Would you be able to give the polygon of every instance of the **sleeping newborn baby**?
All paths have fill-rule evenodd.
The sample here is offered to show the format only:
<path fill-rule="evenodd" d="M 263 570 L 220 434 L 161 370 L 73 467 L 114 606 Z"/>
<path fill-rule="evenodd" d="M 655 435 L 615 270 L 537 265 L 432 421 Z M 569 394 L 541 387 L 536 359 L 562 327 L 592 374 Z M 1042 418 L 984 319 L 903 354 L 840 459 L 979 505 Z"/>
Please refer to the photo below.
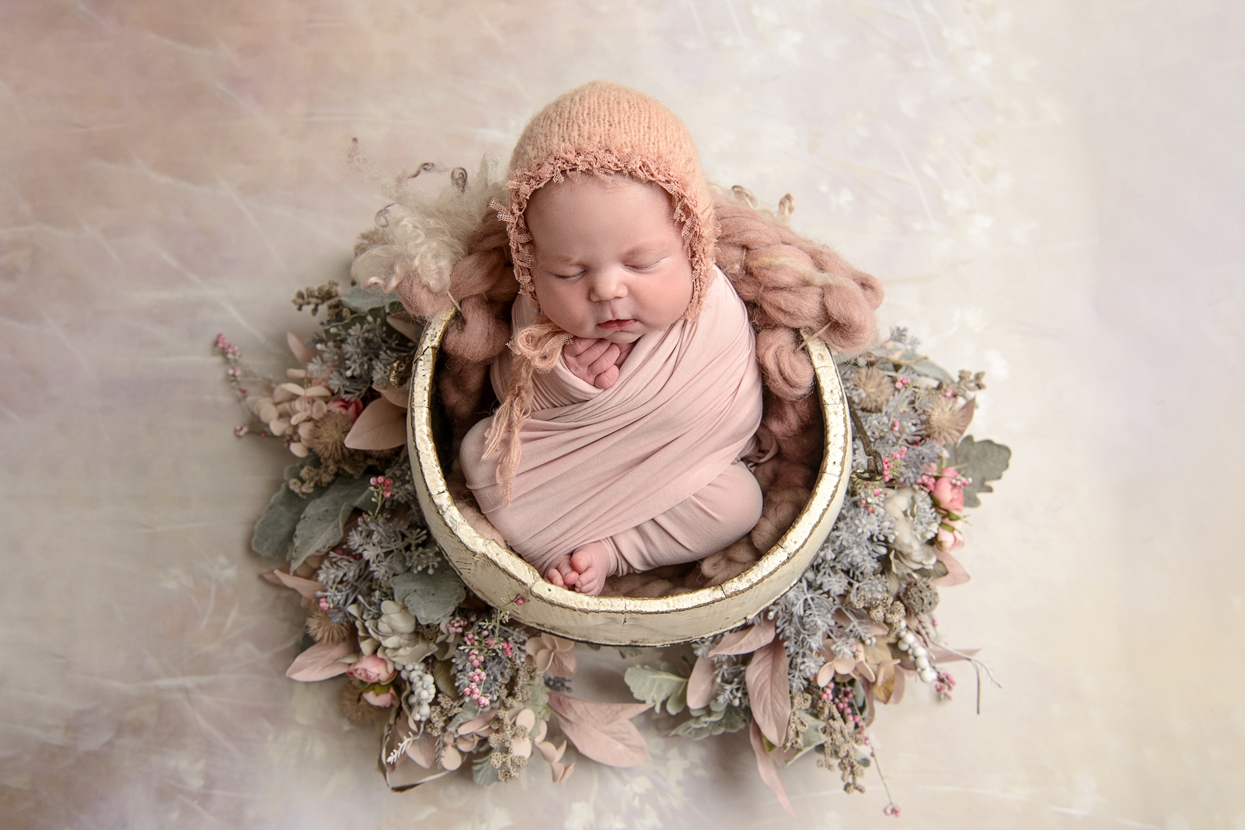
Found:
<path fill-rule="evenodd" d="M 511 351 L 493 363 L 490 376 L 502 406 L 467 432 L 460 451 L 465 477 L 482 510 L 512 548 L 554 584 L 596 596 L 609 576 L 702 559 L 748 534 L 762 514 L 759 484 L 741 459 L 753 450 L 762 412 L 762 384 L 746 307 L 713 264 L 714 215 L 694 147 L 683 125 L 659 103 L 628 89 L 598 82 L 569 93 L 546 107 L 528 126 L 513 155 L 508 205 L 497 205 L 508 226 L 520 294 L 513 305 Z"/>

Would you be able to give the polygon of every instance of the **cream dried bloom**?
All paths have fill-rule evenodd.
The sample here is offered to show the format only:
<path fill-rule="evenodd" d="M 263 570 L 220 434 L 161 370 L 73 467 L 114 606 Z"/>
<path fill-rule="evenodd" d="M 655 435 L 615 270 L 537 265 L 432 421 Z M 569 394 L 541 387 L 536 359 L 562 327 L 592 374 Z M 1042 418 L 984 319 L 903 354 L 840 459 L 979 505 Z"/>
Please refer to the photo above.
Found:
<path fill-rule="evenodd" d="M 913 518 L 914 507 L 918 494 L 913 488 L 905 487 L 891 492 L 887 497 L 884 504 L 884 510 L 891 520 L 895 530 L 895 536 L 891 544 L 896 562 L 910 570 L 916 570 L 932 567 L 937 558 L 933 547 L 924 543 L 921 532 Z"/>
<path fill-rule="evenodd" d="M 572 677 L 576 669 L 576 655 L 574 642 L 560 638 L 548 633 L 543 633 L 538 637 L 533 637 L 527 640 L 526 647 L 528 654 L 532 656 L 538 673 L 558 677 Z"/>

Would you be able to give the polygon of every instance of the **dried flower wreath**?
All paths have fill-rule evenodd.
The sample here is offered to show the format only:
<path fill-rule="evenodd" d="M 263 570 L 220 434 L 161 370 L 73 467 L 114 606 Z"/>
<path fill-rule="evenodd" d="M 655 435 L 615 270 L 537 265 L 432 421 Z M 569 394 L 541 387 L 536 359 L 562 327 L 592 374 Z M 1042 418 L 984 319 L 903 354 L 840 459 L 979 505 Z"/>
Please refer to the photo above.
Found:
<path fill-rule="evenodd" d="M 913 679 L 931 685 L 939 699 L 949 700 L 957 683 L 944 666 L 965 659 L 989 675 L 970 650 L 956 650 L 943 643 L 934 616 L 940 589 L 969 579 L 956 557 L 967 512 L 1009 466 L 1009 448 L 965 435 L 983 379 L 966 371 L 954 378 L 921 355 L 905 330 L 895 329 L 886 342 L 838 365 L 851 406 L 855 446 L 849 495 L 828 539 L 798 583 L 748 624 L 681 649 L 626 649 L 625 680 L 636 701 L 609 705 L 571 697 L 577 644 L 509 622 L 508 607 L 489 607 L 467 589 L 428 534 L 415 495 L 405 436 L 406 380 L 420 330 L 394 296 L 330 284 L 297 292 L 295 306 L 325 313 L 319 331 L 306 343 L 292 333 L 287 339 L 299 365 L 279 381 L 256 376 L 222 334 L 214 343 L 248 419 L 234 434 L 275 437 L 297 457 L 254 529 L 253 550 L 282 563 L 264 578 L 299 592 L 308 611 L 305 646 L 286 673 L 296 681 L 319 681 L 346 675 L 339 698 L 342 715 L 355 724 L 385 722 L 380 761 L 390 787 L 404 790 L 469 765 L 478 784 L 515 780 L 536 753 L 549 765 L 555 783 L 572 775 L 566 745 L 595 762 L 623 767 L 644 763 L 648 750 L 632 719 L 650 708 L 678 719 L 670 734 L 697 739 L 748 729 L 762 779 L 791 811 L 778 770 L 809 751 L 820 755 L 819 765 L 839 772 L 846 792 L 862 792 L 865 769 L 877 762 L 866 730 L 881 704 L 897 704 Z M 889 797 L 883 812 L 898 816 L 899 809 Z"/>

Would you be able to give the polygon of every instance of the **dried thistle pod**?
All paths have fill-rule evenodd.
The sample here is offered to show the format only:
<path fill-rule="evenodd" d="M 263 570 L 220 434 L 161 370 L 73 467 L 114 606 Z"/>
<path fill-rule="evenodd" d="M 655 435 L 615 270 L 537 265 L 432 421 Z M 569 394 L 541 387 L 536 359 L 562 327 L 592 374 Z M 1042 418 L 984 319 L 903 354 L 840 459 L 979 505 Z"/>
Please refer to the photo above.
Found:
<path fill-rule="evenodd" d="M 895 391 L 893 380 L 884 373 L 872 366 L 866 366 L 856 371 L 851 378 L 852 382 L 863 395 L 859 404 L 861 409 L 871 412 L 881 412 Z"/>

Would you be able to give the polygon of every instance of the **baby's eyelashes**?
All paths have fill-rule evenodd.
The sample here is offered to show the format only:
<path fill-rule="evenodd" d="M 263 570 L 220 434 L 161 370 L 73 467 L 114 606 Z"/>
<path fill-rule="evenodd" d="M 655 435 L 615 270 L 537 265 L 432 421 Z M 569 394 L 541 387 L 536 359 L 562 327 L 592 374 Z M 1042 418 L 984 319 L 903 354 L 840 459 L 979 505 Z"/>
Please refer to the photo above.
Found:
<path fill-rule="evenodd" d="M 627 267 L 635 271 L 649 271 L 655 268 L 659 265 L 667 258 L 662 257 L 653 261 L 645 261 L 634 263 L 629 263 Z"/>

